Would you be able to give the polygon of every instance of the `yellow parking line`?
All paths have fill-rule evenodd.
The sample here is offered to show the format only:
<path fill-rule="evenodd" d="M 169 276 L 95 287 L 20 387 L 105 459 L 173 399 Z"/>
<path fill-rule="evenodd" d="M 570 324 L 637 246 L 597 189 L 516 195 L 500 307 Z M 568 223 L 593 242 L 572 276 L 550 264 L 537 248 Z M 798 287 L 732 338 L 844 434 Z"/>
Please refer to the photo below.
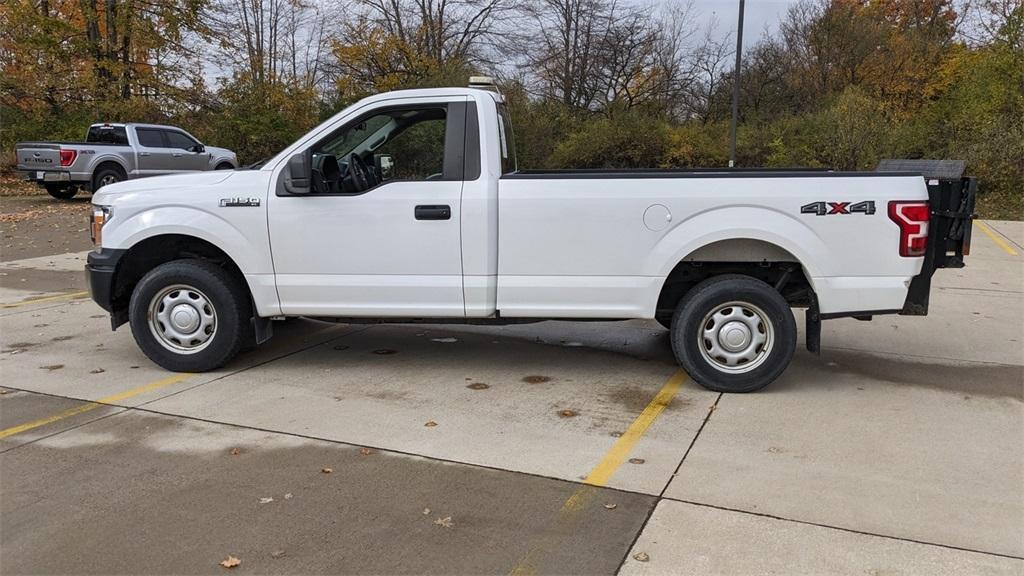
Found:
<path fill-rule="evenodd" d="M 976 220 L 975 225 L 979 227 L 989 238 L 1011 256 L 1017 256 L 1018 254 L 1003 238 L 998 235 L 982 222 Z"/>
<path fill-rule="evenodd" d="M 583 482 L 596 486 L 604 486 L 614 473 L 621 465 L 643 435 L 674 397 L 686 379 L 686 374 L 680 370 L 673 375 L 623 434 L 590 473 Z"/>
<path fill-rule="evenodd" d="M 537 574 L 536 562 L 571 531 L 578 519 L 579 512 L 584 510 L 597 493 L 596 488 L 606 485 L 614 473 L 621 465 L 647 430 L 670 403 L 687 378 L 685 372 L 679 370 L 671 377 L 592 470 L 584 480 L 585 486 L 580 487 L 567 499 L 558 512 L 552 532 L 557 536 L 553 538 L 547 538 L 522 557 L 509 574 L 516 576 Z"/>
<path fill-rule="evenodd" d="M 190 374 L 179 374 L 148 384 L 116 394 L 102 398 L 97 401 L 63 411 L 59 413 L 23 424 L 0 430 L 0 439 L 5 438 L 55 422 L 73 416 L 84 413 L 105 405 L 110 405 L 152 390 L 176 383 L 188 378 Z"/>
<path fill-rule="evenodd" d="M 70 293 L 27 300 L 15 303 L 5 304 L 0 305 L 0 308 L 13 308 L 33 304 L 44 302 L 53 301 L 82 298 L 88 296 L 88 292 L 86 291 Z"/>

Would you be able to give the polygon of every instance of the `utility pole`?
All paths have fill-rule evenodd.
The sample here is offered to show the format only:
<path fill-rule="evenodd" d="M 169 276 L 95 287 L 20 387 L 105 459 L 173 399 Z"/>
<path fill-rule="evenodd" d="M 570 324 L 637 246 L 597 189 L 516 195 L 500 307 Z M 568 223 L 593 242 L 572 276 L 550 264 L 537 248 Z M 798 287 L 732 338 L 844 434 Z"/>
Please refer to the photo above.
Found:
<path fill-rule="evenodd" d="M 736 137 L 739 109 L 740 84 L 743 34 L 743 27 L 745 7 L 745 0 L 739 0 L 739 11 L 736 44 L 736 59 L 734 71 L 732 102 L 732 110 L 730 130 L 730 151 L 729 168 L 734 167 L 736 160 Z"/>

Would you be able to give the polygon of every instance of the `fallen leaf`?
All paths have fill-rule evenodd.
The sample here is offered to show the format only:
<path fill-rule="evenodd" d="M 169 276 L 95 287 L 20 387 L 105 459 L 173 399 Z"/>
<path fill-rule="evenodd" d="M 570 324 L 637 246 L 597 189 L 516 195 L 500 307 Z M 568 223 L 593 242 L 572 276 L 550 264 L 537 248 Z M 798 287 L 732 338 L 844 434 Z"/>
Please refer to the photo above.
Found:
<path fill-rule="evenodd" d="M 577 416 L 577 412 L 567 409 L 566 410 L 562 410 L 559 412 L 559 416 L 565 418 L 573 417 Z"/>
<path fill-rule="evenodd" d="M 433 422 L 432 420 L 427 422 L 423 425 L 426 427 L 435 427 L 438 425 L 434 420 Z"/>
<path fill-rule="evenodd" d="M 97 374 L 104 373 L 105 371 L 105 369 L 101 368 L 97 368 L 90 371 L 91 374 Z"/>
<path fill-rule="evenodd" d="M 445 343 L 454 343 L 458 341 L 457 338 L 451 337 L 445 337 L 443 338 L 433 338 L 430 340 L 434 342 Z"/>
<path fill-rule="evenodd" d="M 241 560 L 233 556 L 229 555 L 226 559 L 220 562 L 221 566 L 229 569 L 234 568 L 241 564 Z"/>
<path fill-rule="evenodd" d="M 629 463 L 634 464 L 643 464 L 645 463 L 645 459 L 639 458 L 632 458 L 628 460 Z"/>
<path fill-rule="evenodd" d="M 633 556 L 634 559 L 640 562 L 648 562 L 650 558 L 648 554 L 644 552 L 639 552 Z"/>
<path fill-rule="evenodd" d="M 286 550 L 282 550 L 278 549 L 280 550 L 275 550 L 271 553 L 271 557 L 275 559 L 283 558 L 286 554 Z"/>
<path fill-rule="evenodd" d="M 230 454 L 233 455 L 238 455 L 242 452 L 241 451 L 238 447 L 235 447 L 230 450 Z"/>
<path fill-rule="evenodd" d="M 372 454 L 374 451 L 374 449 L 364 447 L 359 450 L 360 454 L 365 456 L 368 455 Z"/>
<path fill-rule="evenodd" d="M 58 370 L 63 368 L 65 366 L 62 364 L 56 364 L 52 365 L 47 365 L 38 367 L 41 369 L 44 369 L 49 371 L 53 371 Z"/>
<path fill-rule="evenodd" d="M 292 493 L 287 493 L 285 494 L 284 495 L 284 499 L 287 500 L 294 498 Z"/>
<path fill-rule="evenodd" d="M 430 508 L 424 508 L 423 513 L 423 515 L 429 515 L 431 511 Z"/>
<path fill-rule="evenodd" d="M 603 505 L 605 506 L 604 507 L 609 510 L 613 510 L 613 509 L 617 508 L 617 504 L 613 503 L 607 503 Z"/>
<path fill-rule="evenodd" d="M 333 472 L 333 469 L 328 467 L 324 467 L 326 468 L 322 468 L 321 472 L 327 474 L 329 474 Z"/>
<path fill-rule="evenodd" d="M 447 517 L 435 519 L 433 523 L 437 525 L 441 526 L 445 528 L 449 528 L 453 527 L 454 523 L 451 516 L 447 516 Z"/>
<path fill-rule="evenodd" d="M 274 497 L 262 497 L 264 498 L 260 498 L 260 504 L 265 504 L 270 503 L 274 501 Z"/>

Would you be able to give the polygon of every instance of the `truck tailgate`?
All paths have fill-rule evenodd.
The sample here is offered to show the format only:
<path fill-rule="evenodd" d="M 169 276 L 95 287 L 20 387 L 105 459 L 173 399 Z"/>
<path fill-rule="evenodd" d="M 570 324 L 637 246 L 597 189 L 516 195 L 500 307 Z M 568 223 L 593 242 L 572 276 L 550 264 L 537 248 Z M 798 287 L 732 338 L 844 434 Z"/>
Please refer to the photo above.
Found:
<path fill-rule="evenodd" d="M 43 170 L 53 170 L 61 168 L 60 157 L 60 144 L 41 142 L 16 143 L 17 169 L 22 171 Z"/>

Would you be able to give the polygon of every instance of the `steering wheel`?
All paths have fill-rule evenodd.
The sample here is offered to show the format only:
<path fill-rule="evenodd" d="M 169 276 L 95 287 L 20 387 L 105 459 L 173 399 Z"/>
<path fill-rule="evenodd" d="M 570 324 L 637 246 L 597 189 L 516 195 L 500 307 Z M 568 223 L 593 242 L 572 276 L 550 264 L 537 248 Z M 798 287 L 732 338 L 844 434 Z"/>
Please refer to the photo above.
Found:
<path fill-rule="evenodd" d="M 354 188 L 356 192 L 361 192 L 367 190 L 372 186 L 372 176 L 368 168 L 362 159 L 357 153 L 354 152 L 349 155 L 346 165 L 346 176 L 350 176 Z"/>

